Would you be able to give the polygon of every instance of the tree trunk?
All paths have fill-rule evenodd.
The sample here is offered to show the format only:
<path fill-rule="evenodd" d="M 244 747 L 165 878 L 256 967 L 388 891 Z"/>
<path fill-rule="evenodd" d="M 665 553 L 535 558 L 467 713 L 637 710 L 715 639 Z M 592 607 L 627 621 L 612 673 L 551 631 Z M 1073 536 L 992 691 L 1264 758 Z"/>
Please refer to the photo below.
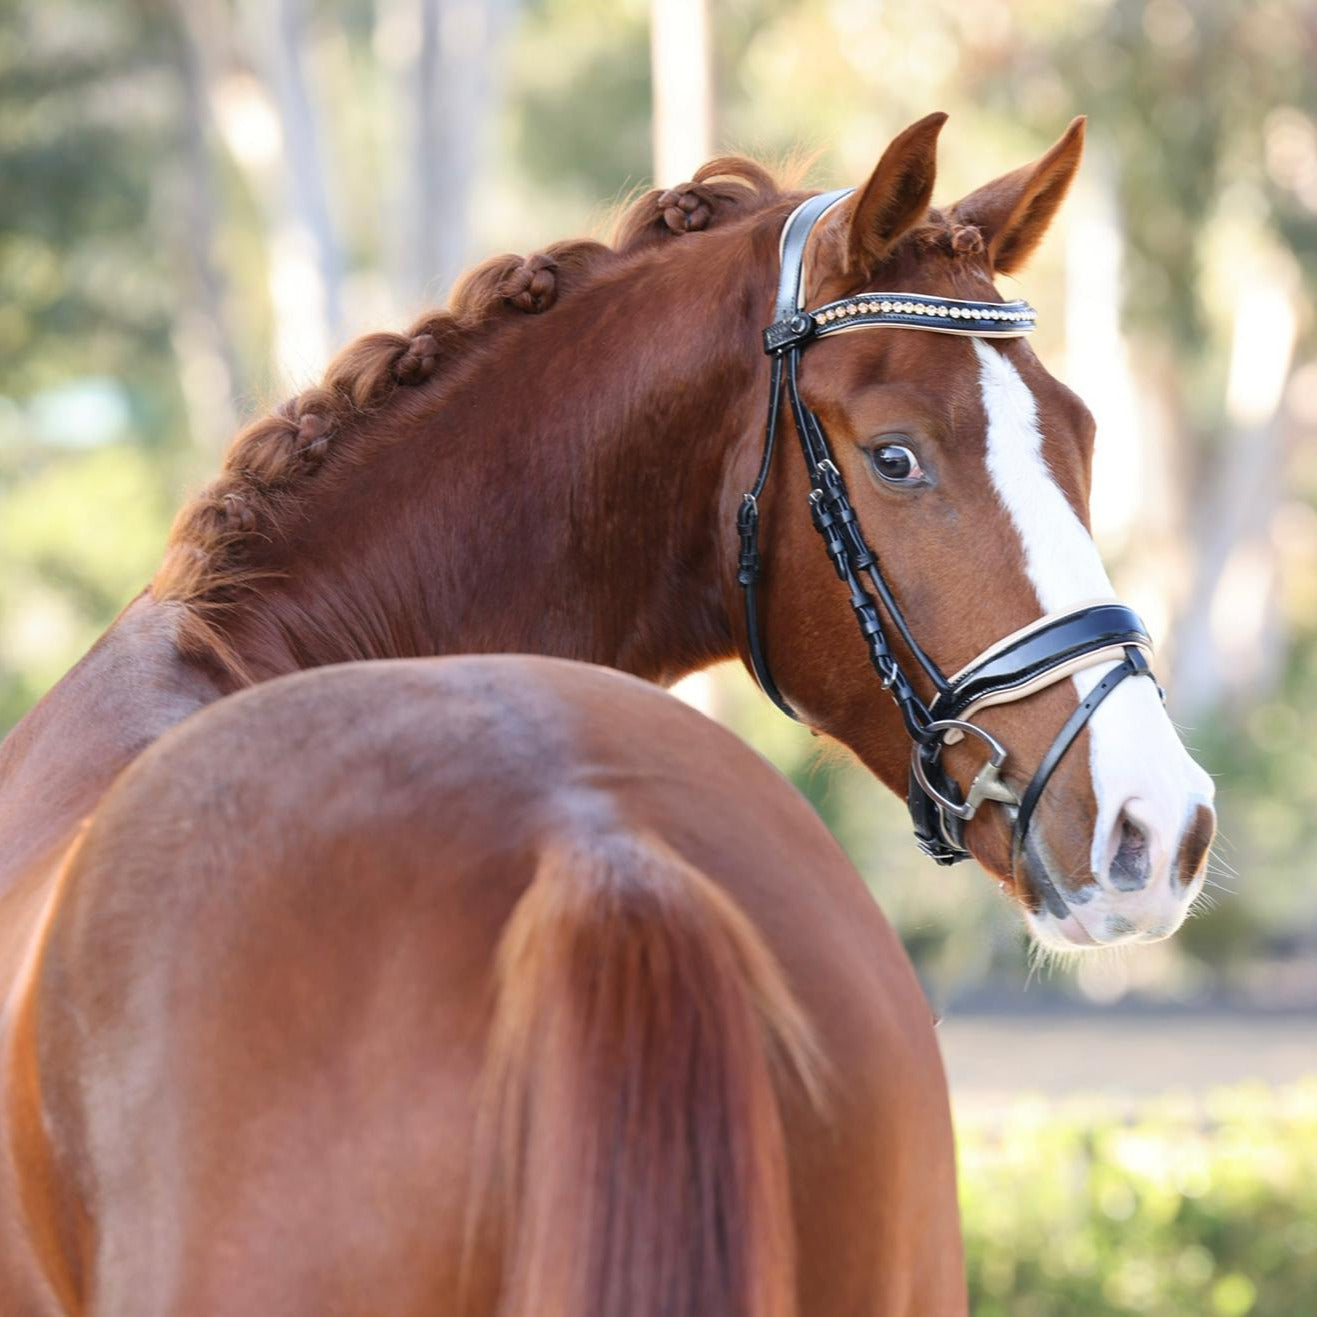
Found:
<path fill-rule="evenodd" d="M 219 207 L 215 169 L 214 134 L 202 51 L 206 41 L 199 29 L 202 7 L 179 3 L 178 70 L 183 103 L 183 151 L 181 177 L 175 180 L 175 238 L 187 279 L 181 299 L 185 304 L 175 318 L 171 337 L 193 442 L 213 457 L 222 450 L 237 426 L 236 399 L 245 386 L 242 363 L 229 327 L 223 281 L 215 262 L 215 218 Z"/>
<path fill-rule="evenodd" d="M 305 0 L 244 0 L 242 14 L 253 63 L 279 123 L 279 147 L 263 168 L 254 170 L 267 219 L 270 288 L 276 327 L 276 366 L 285 386 L 293 387 L 319 374 L 342 336 L 341 260 L 333 223 L 315 113 L 303 67 L 302 48 L 307 27 Z"/>
<path fill-rule="evenodd" d="M 470 259 L 470 213 L 473 188 L 493 108 L 503 92 L 501 51 L 516 0 L 391 0 L 380 9 L 380 21 L 390 33 L 384 44 L 396 57 L 392 60 L 408 90 L 409 155 L 410 167 L 400 186 L 405 244 L 395 267 L 395 298 L 401 306 L 414 307 L 439 300 Z"/>
<path fill-rule="evenodd" d="M 1213 467 L 1216 476 L 1203 501 L 1203 514 L 1196 526 L 1195 577 L 1180 625 L 1176 648 L 1175 692 L 1177 709 L 1192 718 L 1222 704 L 1257 698 L 1276 683 L 1283 644 L 1271 530 L 1281 502 L 1288 430 L 1282 406 L 1296 335 L 1296 313 L 1283 285 L 1260 276 L 1246 280 L 1236 306 L 1227 408 L 1232 425 Z"/>
<path fill-rule="evenodd" d="M 709 9 L 707 0 L 651 0 L 652 127 L 654 179 L 657 186 L 670 186 L 688 179 L 697 167 L 712 155 L 713 127 L 713 82 Z"/>

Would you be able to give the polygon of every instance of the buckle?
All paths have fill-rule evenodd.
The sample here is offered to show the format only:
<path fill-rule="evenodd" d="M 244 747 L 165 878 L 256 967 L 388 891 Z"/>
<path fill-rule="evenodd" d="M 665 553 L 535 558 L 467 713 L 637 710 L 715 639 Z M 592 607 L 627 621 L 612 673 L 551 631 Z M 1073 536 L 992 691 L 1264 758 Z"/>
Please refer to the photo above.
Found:
<path fill-rule="evenodd" d="M 930 837 L 923 836 L 916 832 L 915 837 L 918 849 L 927 857 L 942 866 L 949 866 L 971 858 L 970 853 L 966 851 L 953 849 L 945 843 Z"/>
<path fill-rule="evenodd" d="M 790 316 L 774 322 L 763 331 L 764 350 L 767 355 L 779 355 L 809 340 L 815 334 L 816 326 L 813 317 L 800 311 Z"/>

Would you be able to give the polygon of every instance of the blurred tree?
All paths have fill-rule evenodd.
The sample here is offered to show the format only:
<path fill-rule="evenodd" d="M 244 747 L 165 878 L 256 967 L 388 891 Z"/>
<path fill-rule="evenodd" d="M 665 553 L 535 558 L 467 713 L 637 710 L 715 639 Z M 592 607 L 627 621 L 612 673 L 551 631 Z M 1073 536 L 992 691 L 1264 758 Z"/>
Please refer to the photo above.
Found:
<path fill-rule="evenodd" d="M 247 411 L 314 373 L 340 337 L 403 318 L 440 295 L 453 270 L 497 247 L 534 247 L 573 231 L 651 173 L 651 0 L 184 0 L 0 0 L 0 726 L 10 723 L 79 652 L 154 567 L 169 512 Z M 1073 112 L 1091 113 L 1090 191 L 1071 208 L 1102 219 L 1046 244 L 1028 287 L 1045 312 L 1039 351 L 1058 358 L 1069 299 L 1100 297 L 1112 331 L 1083 349 L 1125 354 L 1140 386 L 1142 437 L 1165 451 L 1114 489 L 1139 503 L 1116 565 L 1121 586 L 1178 579 L 1179 687 L 1197 696 L 1193 737 L 1221 778 L 1228 861 L 1249 876 L 1241 895 L 1187 929 L 1156 972 L 1162 992 L 1257 980 L 1247 955 L 1296 956 L 1317 921 L 1317 571 L 1317 366 L 1310 312 L 1317 272 L 1317 5 L 1311 0 L 1089 0 L 1085 1 L 722 0 L 708 9 L 717 147 L 775 156 L 813 148 L 818 183 L 860 182 L 894 131 L 935 106 L 954 112 L 942 149 L 943 200 L 1041 151 Z M 740 676 L 726 679 L 722 702 L 735 724 L 793 775 L 858 860 L 944 997 L 998 965 L 1019 973 L 1018 920 L 981 874 L 930 874 L 909 845 L 900 804 L 775 716 Z M 1111 304 L 1122 263 L 1128 294 L 1121 326 Z"/>
<path fill-rule="evenodd" d="M 1317 377 L 1310 306 L 1317 292 L 1317 83 L 1317 7 L 1308 0 L 1269 0 L 1245 7 L 1218 0 L 1095 0 L 1079 7 L 1040 0 L 959 5 L 952 0 L 867 6 L 812 0 L 781 6 L 741 0 L 722 27 L 731 68 L 722 111 L 735 134 L 774 150 L 811 137 L 824 148 L 828 179 L 857 178 L 887 132 L 935 105 L 953 111 L 953 129 L 943 136 L 943 174 L 965 186 L 1040 150 L 1073 113 L 1090 113 L 1090 168 L 1114 183 L 1127 296 L 1124 319 L 1140 393 L 1143 442 L 1166 450 L 1143 467 L 1167 471 L 1165 481 L 1125 484 L 1125 497 L 1138 505 L 1117 580 L 1156 578 L 1172 586 L 1172 701 L 1191 721 L 1190 737 L 1221 778 L 1225 864 L 1247 875 L 1247 894 L 1189 926 L 1176 945 L 1211 953 L 1214 969 L 1289 936 L 1275 915 L 1295 908 L 1297 872 L 1311 873 L 1317 814 L 1310 806 L 1317 703 L 1310 681 L 1317 630 L 1313 465 L 1299 444 L 1317 420 Z M 1258 740 L 1258 699 L 1288 715 L 1287 736 Z M 1029 282 L 1045 293 L 1060 244 L 1053 242 Z M 862 851 L 891 856 L 888 835 L 873 830 Z M 1302 917 L 1313 920 L 1317 884 L 1303 879 Z M 984 916 L 976 898 L 966 900 L 967 918 Z M 904 899 L 883 881 L 884 904 Z M 882 132 L 870 126 L 874 108 L 885 116 Z"/>
<path fill-rule="evenodd" d="M 55 0 L 39 8 L 8 1 L 0 34 L 0 170 L 4 197 L 0 215 L 0 389 L 8 396 L 30 396 L 80 374 L 98 374 L 118 379 L 137 400 L 169 394 L 168 344 L 173 300 L 167 256 L 154 239 L 159 163 L 171 155 L 174 143 L 173 99 L 164 73 L 171 33 L 158 17 L 124 0 L 92 6 L 72 0 Z M 159 437 L 164 416 L 153 406 L 154 433 Z M 163 410 L 174 411 L 176 397 Z"/>
<path fill-rule="evenodd" d="M 470 258 L 470 207 L 480 161 L 489 144 L 487 126 L 503 85 L 502 49 L 515 0 L 389 0 L 381 6 L 381 24 L 416 33 L 409 75 L 411 90 L 411 165 L 407 182 L 408 243 L 401 269 L 400 302 L 409 302 L 419 289 L 446 290 Z"/>
<path fill-rule="evenodd" d="M 513 146 L 521 169 L 533 182 L 555 188 L 572 187 L 595 199 L 612 198 L 650 177 L 650 82 L 648 10 L 642 0 L 541 0 L 527 9 L 513 54 L 517 89 L 511 107 Z"/>
<path fill-rule="evenodd" d="M 1265 695 L 1281 676 L 1280 667 L 1254 662 L 1256 654 L 1281 649 L 1274 607 L 1240 608 L 1238 577 L 1248 575 L 1254 596 L 1276 589 L 1258 556 L 1285 501 L 1280 480 L 1294 428 L 1285 414 L 1286 387 L 1298 329 L 1305 332 L 1300 358 L 1313 350 L 1311 325 L 1297 325 L 1297 308 L 1317 296 L 1317 266 L 1309 257 L 1317 241 L 1317 199 L 1314 188 L 1317 89 L 1310 74 L 1317 57 L 1317 12 L 1312 5 L 1275 0 L 1244 6 L 1164 0 L 1112 0 L 1076 11 L 1063 36 L 1041 53 L 1024 41 L 1009 43 L 976 88 L 1007 112 L 1038 123 L 1037 80 L 1060 79 L 1067 101 L 1092 113 L 1095 136 L 1117 161 L 1130 288 L 1126 318 L 1149 365 L 1144 383 L 1162 396 L 1174 435 L 1186 448 L 1177 464 L 1186 534 L 1194 540 L 1192 578 L 1181 602 L 1174 685 L 1185 713 L 1196 717 L 1227 702 Z M 1233 248 L 1234 278 L 1210 277 L 1225 237 Z"/>
<path fill-rule="evenodd" d="M 182 428 L 182 399 L 171 350 L 177 304 L 171 245 L 162 239 L 163 181 L 177 150 L 177 105 L 167 72 L 172 31 L 156 12 L 116 0 L 98 6 L 54 0 L 38 8 L 7 3 L 0 32 L 0 426 L 0 725 L 8 725 L 56 678 L 139 586 L 168 516 L 173 457 Z"/>
<path fill-rule="evenodd" d="M 709 0 L 651 0 L 650 15 L 652 98 L 652 175 L 657 185 L 670 186 L 689 178 L 700 165 L 714 154 Z"/>

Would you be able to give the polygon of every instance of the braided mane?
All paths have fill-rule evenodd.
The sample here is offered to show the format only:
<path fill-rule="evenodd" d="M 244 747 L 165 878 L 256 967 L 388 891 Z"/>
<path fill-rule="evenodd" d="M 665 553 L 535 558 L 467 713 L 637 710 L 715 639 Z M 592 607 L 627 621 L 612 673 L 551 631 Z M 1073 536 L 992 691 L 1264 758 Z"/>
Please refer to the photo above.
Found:
<path fill-rule="evenodd" d="M 277 538 L 315 495 L 318 475 L 330 468 L 364 462 L 392 433 L 379 415 L 400 392 L 436 384 L 514 316 L 548 312 L 559 298 L 584 284 L 625 256 L 650 245 L 760 211 L 785 194 L 766 168 L 742 157 L 722 157 L 703 165 L 689 182 L 672 189 L 647 191 L 618 212 L 613 246 L 589 240 L 563 241 L 527 258 L 509 254 L 487 260 L 458 282 L 448 308 L 424 314 L 406 333 L 375 332 L 352 341 L 332 361 L 323 380 L 245 427 L 229 447 L 217 477 L 181 508 L 172 527 L 165 555 L 150 587 L 154 599 L 185 604 L 188 614 L 181 642 L 185 648 L 232 660 L 214 619 L 258 575 L 246 563 L 253 542 Z"/>

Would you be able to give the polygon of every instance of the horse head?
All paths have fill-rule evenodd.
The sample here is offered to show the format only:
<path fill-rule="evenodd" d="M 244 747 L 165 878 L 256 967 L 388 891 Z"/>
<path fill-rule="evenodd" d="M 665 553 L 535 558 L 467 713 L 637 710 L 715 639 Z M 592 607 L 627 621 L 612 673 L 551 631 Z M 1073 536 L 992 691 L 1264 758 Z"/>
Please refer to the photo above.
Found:
<path fill-rule="evenodd" d="M 786 224 L 781 245 L 783 280 L 766 344 L 773 359 L 769 443 L 747 432 L 745 448 L 763 456 L 760 477 L 741 509 L 741 581 L 750 594 L 742 651 L 770 695 L 789 711 L 848 746 L 892 789 L 907 796 L 925 848 L 945 862 L 971 853 L 1013 892 L 1040 942 L 1065 948 L 1162 939 L 1177 929 L 1201 888 L 1214 825 L 1212 782 L 1185 750 L 1162 704 L 1141 622 L 1117 600 L 1090 532 L 1088 511 L 1095 426 L 1083 402 L 1049 373 L 1023 338 L 1034 317 L 1025 303 L 1003 301 L 995 280 L 1019 271 L 1041 240 L 1077 171 L 1084 126 L 1078 119 L 1043 157 L 980 188 L 947 208 L 931 208 L 937 138 L 944 114 L 917 122 L 894 140 L 862 188 L 806 201 Z M 772 442 L 790 424 L 802 456 Z"/>

